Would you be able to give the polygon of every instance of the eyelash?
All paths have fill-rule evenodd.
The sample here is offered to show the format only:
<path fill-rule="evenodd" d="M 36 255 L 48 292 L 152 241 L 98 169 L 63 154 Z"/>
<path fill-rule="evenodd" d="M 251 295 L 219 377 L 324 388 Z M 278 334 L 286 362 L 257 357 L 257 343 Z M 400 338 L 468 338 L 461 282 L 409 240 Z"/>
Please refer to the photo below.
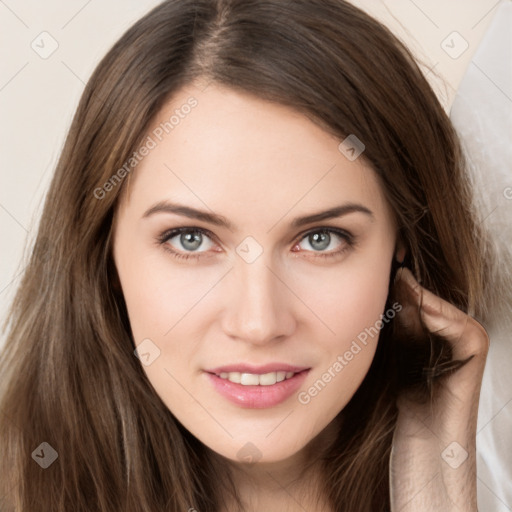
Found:
<path fill-rule="evenodd" d="M 197 227 L 182 227 L 166 231 L 157 237 L 157 242 L 162 245 L 164 250 L 168 252 L 174 257 L 180 259 L 196 259 L 201 258 L 203 253 L 181 253 L 171 249 L 167 243 L 170 239 L 184 232 L 198 232 L 212 239 L 215 238 L 211 232 L 205 229 Z M 333 233 L 343 239 L 346 244 L 343 248 L 335 251 L 324 252 L 320 252 L 314 257 L 327 258 L 331 258 L 339 256 L 346 252 L 355 245 L 355 238 L 351 233 L 337 228 L 327 227 L 319 227 L 308 231 L 300 235 L 294 244 L 299 243 L 308 236 L 315 233 Z"/>

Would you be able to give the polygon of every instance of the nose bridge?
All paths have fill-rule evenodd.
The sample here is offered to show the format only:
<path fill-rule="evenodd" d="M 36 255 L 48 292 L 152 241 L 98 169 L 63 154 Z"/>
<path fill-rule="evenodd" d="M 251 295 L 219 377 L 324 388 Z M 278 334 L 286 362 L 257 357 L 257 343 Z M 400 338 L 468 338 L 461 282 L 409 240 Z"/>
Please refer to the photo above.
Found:
<path fill-rule="evenodd" d="M 270 258 L 264 253 L 254 261 L 249 263 L 242 258 L 236 258 L 233 271 L 230 277 L 230 297 L 224 317 L 225 324 L 224 329 L 227 334 L 254 344 L 263 344 L 281 336 L 290 335 L 294 328 L 294 320 L 290 303 L 291 297 L 285 286 L 270 268 Z"/>

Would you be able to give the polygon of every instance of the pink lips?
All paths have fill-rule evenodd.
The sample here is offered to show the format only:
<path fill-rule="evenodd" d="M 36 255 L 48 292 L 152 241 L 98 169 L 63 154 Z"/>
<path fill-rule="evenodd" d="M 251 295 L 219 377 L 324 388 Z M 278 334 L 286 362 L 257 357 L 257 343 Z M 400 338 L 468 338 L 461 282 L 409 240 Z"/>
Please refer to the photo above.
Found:
<path fill-rule="evenodd" d="M 300 367 L 282 363 L 272 363 L 260 366 L 244 364 L 233 364 L 206 370 L 205 373 L 216 391 L 233 403 L 244 408 L 253 408 L 257 409 L 268 408 L 275 406 L 283 402 L 298 390 L 309 372 L 309 368 L 305 367 Z M 221 379 L 220 374 L 234 372 L 257 374 L 263 374 L 277 371 L 292 372 L 296 375 L 292 377 L 268 386 L 258 385 L 245 385 L 234 383 L 226 379 Z"/>
<path fill-rule="evenodd" d="M 298 373 L 310 369 L 306 367 L 293 366 L 285 363 L 270 363 L 268 364 L 259 366 L 247 364 L 233 364 L 215 368 L 206 370 L 205 371 L 209 373 L 213 373 L 219 375 L 224 372 L 228 373 L 231 372 L 250 373 L 255 374 L 263 374 L 276 371 L 281 371 Z"/>

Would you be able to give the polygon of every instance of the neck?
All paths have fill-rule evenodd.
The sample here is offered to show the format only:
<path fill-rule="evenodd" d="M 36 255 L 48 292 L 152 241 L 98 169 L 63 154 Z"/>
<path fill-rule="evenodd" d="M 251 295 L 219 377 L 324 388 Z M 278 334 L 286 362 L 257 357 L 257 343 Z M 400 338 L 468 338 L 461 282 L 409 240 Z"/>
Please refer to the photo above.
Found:
<path fill-rule="evenodd" d="M 328 512 L 332 511 L 321 484 L 323 480 L 323 471 L 322 459 L 331 449 L 339 429 L 339 424 L 334 419 L 326 428 L 298 452 L 286 459 L 274 462 L 259 461 L 253 464 L 249 464 L 231 461 L 227 461 L 229 471 L 236 490 L 244 506 L 244 512 L 254 512 L 264 510 L 277 510 L 289 512 L 317 511 Z M 233 500 L 222 512 L 229 512 L 239 511 Z"/>

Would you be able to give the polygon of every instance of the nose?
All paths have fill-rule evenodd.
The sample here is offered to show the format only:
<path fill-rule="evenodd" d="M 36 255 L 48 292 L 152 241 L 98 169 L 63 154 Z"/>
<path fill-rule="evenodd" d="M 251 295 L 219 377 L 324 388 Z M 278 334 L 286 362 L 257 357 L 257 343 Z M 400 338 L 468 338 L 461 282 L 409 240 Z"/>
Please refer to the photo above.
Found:
<path fill-rule="evenodd" d="M 267 259 L 262 256 L 254 262 L 249 264 L 240 258 L 235 262 L 233 270 L 228 277 L 228 300 L 222 316 L 223 332 L 229 336 L 254 345 L 261 345 L 276 341 L 281 341 L 293 333 L 296 326 L 296 321 L 293 309 L 294 295 L 287 287 L 286 280 L 270 267 Z"/>

